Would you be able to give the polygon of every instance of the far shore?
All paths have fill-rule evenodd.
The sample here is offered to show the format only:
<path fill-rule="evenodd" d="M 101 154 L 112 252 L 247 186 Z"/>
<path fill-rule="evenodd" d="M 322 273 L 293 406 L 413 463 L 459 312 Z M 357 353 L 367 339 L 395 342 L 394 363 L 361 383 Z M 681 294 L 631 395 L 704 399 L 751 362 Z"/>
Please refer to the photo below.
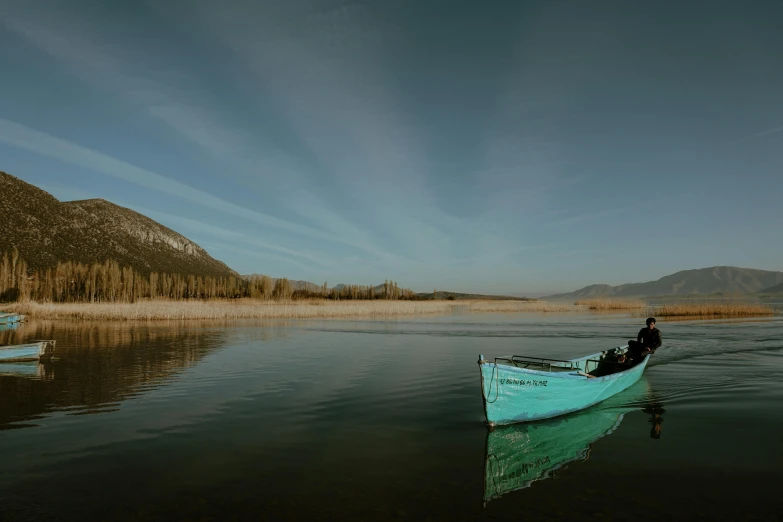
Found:
<path fill-rule="evenodd" d="M 516 300 L 329 300 L 325 299 L 269 300 L 242 298 L 238 299 L 188 300 L 149 299 L 129 303 L 41 303 L 32 301 L 0 304 L 0 310 L 22 314 L 32 319 L 91 321 L 143 321 L 231 319 L 265 319 L 350 318 L 431 315 L 472 312 L 517 313 L 564 313 L 573 312 L 614 313 L 630 312 L 632 316 L 654 316 L 679 320 L 696 319 L 759 317 L 776 315 L 774 309 L 768 305 L 730 302 L 718 303 L 683 303 L 653 306 L 639 300 L 626 300 L 596 299 L 573 302 L 522 301 Z"/>
<path fill-rule="evenodd" d="M 0 305 L 4 311 L 19 313 L 32 319 L 132 321 L 273 318 L 335 318 L 446 314 L 456 311 L 483 312 L 572 312 L 583 311 L 587 308 L 579 305 L 549 303 L 544 301 L 456 300 L 405 301 L 399 300 L 331 300 L 321 299 L 274 301 L 244 298 L 233 300 L 145 300 L 134 303 L 51 303 L 23 302 Z"/>

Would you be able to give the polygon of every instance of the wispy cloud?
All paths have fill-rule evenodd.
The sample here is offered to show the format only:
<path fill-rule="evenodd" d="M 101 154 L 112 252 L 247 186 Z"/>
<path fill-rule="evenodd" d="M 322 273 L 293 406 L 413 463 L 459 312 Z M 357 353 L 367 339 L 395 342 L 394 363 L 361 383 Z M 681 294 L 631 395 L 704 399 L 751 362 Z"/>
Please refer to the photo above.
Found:
<path fill-rule="evenodd" d="M 307 190 L 308 176 L 295 169 L 297 161 L 268 143 L 260 142 L 249 130 L 223 118 L 218 110 L 209 107 L 206 94 L 190 87 L 200 83 L 183 72 L 174 73 L 156 69 L 147 60 L 141 65 L 124 54 L 120 56 L 113 46 L 101 46 L 85 37 L 90 31 L 89 26 L 68 12 L 59 13 L 55 21 L 51 14 L 41 19 L 23 10 L 3 22 L 7 27 L 22 35 L 39 48 L 57 59 L 68 72 L 88 83 L 121 94 L 130 101 L 144 107 L 148 115 L 164 123 L 179 134 L 213 156 L 221 169 L 230 169 L 235 176 L 264 181 L 264 190 L 276 189 L 281 191 L 280 205 L 289 208 L 312 223 L 318 223 L 318 228 L 278 219 L 271 215 L 260 213 L 253 218 L 263 224 L 304 235 L 311 238 L 347 245 L 397 263 L 411 262 L 406 256 L 377 246 L 375 239 L 361 224 L 345 220 L 325 202 L 316 198 Z M 323 211 L 315 216 L 312 209 L 317 206 Z M 246 209 L 239 209 L 242 215 L 247 216 Z M 179 83 L 187 84 L 188 88 L 178 87 Z M 308 207 L 301 203 L 306 200 L 311 202 Z"/>
<path fill-rule="evenodd" d="M 282 266 L 288 266 L 292 265 L 300 268 L 307 277 L 311 277 L 314 275 L 328 275 L 330 272 L 321 268 L 316 268 L 310 265 L 307 265 L 287 257 L 268 252 L 261 252 L 239 247 L 235 245 L 217 242 L 212 245 L 222 251 L 230 251 L 238 253 L 244 256 L 249 256 L 262 259 L 276 259 L 282 262 Z M 255 273 L 261 272 L 274 277 L 286 277 L 291 275 L 289 271 L 283 274 L 268 273 L 267 269 L 262 268 L 261 270 L 256 269 Z"/>
<path fill-rule="evenodd" d="M 747 135 L 737 139 L 731 143 L 738 143 L 742 142 L 756 138 L 764 137 L 769 135 L 778 133 L 783 132 L 783 126 L 768 129 L 758 132 Z"/>
<path fill-rule="evenodd" d="M 328 178 L 328 184 L 343 204 L 353 209 L 351 222 L 346 221 L 346 212 L 323 199 L 318 211 L 330 229 L 350 231 L 361 238 L 361 230 L 372 229 L 398 251 L 412 252 L 416 257 L 439 258 L 449 256 L 449 237 L 441 230 L 443 226 L 459 227 L 458 221 L 442 211 L 427 182 L 430 165 L 420 124 L 389 87 L 394 81 L 381 56 L 383 45 L 393 45 L 377 27 L 377 20 L 363 20 L 366 10 L 360 8 L 326 13 L 298 22 L 295 36 L 281 31 L 297 16 L 293 11 L 266 12 L 264 16 L 241 15 L 242 8 L 228 5 L 202 12 L 214 39 L 228 46 L 243 62 L 252 80 L 264 86 L 253 103 L 258 109 L 274 104 L 275 112 L 298 137 L 300 146 L 323 167 L 317 175 Z M 313 217 L 314 211 L 308 203 L 292 200 L 291 207 L 302 215 Z M 361 222 L 354 219 L 357 214 L 363 214 Z"/>
<path fill-rule="evenodd" d="M 123 205 L 162 223 L 170 224 L 179 229 L 180 227 L 200 233 L 223 239 L 230 239 L 239 244 L 257 247 L 287 256 L 279 258 L 294 261 L 289 258 L 300 258 L 310 262 L 309 268 L 317 267 L 322 268 L 334 268 L 334 264 L 330 262 L 330 256 L 323 252 L 313 251 L 303 251 L 287 248 L 281 245 L 261 241 L 254 237 L 250 237 L 247 233 L 236 230 L 230 230 L 196 220 L 158 211 L 135 205 Z"/>
<path fill-rule="evenodd" d="M 341 242 L 345 241 L 325 232 L 242 207 L 180 182 L 107 155 L 49 135 L 4 119 L 0 119 L 0 142 L 41 155 L 53 158 L 156 191 L 266 226 L 279 229 L 313 238 Z"/>
<path fill-rule="evenodd" d="M 562 182 L 554 143 L 514 132 L 511 120 L 526 121 L 539 104 L 514 102 L 515 83 L 497 87 L 497 111 L 485 128 L 469 129 L 475 140 L 455 140 L 452 151 L 432 151 L 431 143 L 445 143 L 453 129 L 437 128 L 402 89 L 388 51 L 404 42 L 405 34 L 379 16 L 376 7 L 359 2 L 346 8 L 321 10 L 317 2 L 262 7 L 251 2 L 194 3 L 187 9 L 175 2 L 153 6 L 181 34 L 190 34 L 225 56 L 227 62 L 220 83 L 229 86 L 226 92 L 212 92 L 201 68 L 188 68 L 184 61 L 170 67 L 144 44 L 123 45 L 123 26 L 113 35 L 110 24 L 97 24 L 53 3 L 43 14 L 27 6 L 9 14 L 2 23 L 53 58 L 70 76 L 141 108 L 140 114 L 149 116 L 215 159 L 215 166 L 244 188 L 279 194 L 274 206 L 259 212 L 164 175 L 13 122 L 0 120 L 0 141 L 64 161 L 248 221 L 327 244 L 324 253 L 259 240 L 205 225 L 200 231 L 213 237 L 229 237 L 252 248 L 328 269 L 350 267 L 394 273 L 436 273 L 456 262 L 464 266 L 515 265 L 528 222 L 514 218 L 548 205 L 550 191 Z M 201 225 L 170 215 L 167 222 L 194 230 Z M 442 154 L 479 159 L 464 166 Z M 242 98 L 226 103 L 226 93 L 241 93 Z M 476 125 L 476 121 L 455 121 L 455 125 Z M 454 194 L 465 199 L 454 205 Z M 236 107 L 245 112 L 237 119 Z"/>

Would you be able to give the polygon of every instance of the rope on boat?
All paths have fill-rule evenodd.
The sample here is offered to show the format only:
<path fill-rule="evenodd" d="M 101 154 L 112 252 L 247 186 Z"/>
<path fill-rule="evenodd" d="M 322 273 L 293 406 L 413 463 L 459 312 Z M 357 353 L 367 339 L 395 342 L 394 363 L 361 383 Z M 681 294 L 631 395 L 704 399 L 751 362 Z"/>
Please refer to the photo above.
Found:
<path fill-rule="evenodd" d="M 481 377 L 482 393 L 485 403 L 489 404 L 493 403 L 498 399 L 499 393 L 499 383 L 496 387 L 496 396 L 494 400 L 489 400 L 486 394 L 484 384 L 484 377 L 482 372 Z M 489 384 L 490 392 L 491 394 L 491 387 L 493 382 L 495 378 L 495 373 L 499 371 L 497 363 L 493 363 L 494 365 L 491 375 L 491 379 Z M 489 361 L 483 360 L 479 360 L 479 366 L 483 363 L 489 363 Z"/>
<path fill-rule="evenodd" d="M 492 499 L 500 497 L 500 485 L 498 479 L 500 474 L 500 465 L 498 457 L 494 453 L 486 456 L 485 475 L 488 475 L 492 482 L 491 487 L 493 495 Z"/>

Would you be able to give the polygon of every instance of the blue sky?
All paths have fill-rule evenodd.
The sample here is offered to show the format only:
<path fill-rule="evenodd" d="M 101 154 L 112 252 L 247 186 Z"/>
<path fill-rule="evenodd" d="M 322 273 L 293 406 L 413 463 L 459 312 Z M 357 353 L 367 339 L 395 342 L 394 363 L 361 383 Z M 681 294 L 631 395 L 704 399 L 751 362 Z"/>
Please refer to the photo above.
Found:
<path fill-rule="evenodd" d="M 0 2 L 0 168 L 65 200 L 99 197 L 139 211 L 185 235 L 241 273 L 262 273 L 317 282 L 375 284 L 389 278 L 415 290 L 447 289 L 456 291 L 529 294 L 571 290 L 592 283 L 616 284 L 656 279 L 678 270 L 722 264 L 783 271 L 783 66 L 783 2 L 615 2 L 301 1 Z"/>

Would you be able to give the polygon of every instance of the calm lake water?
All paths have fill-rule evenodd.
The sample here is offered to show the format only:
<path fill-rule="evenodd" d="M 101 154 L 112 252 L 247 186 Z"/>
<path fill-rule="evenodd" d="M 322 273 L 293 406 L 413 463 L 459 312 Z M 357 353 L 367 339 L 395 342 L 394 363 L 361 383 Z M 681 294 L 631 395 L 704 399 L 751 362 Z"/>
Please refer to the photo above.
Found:
<path fill-rule="evenodd" d="M 623 315 L 474 314 L 386 320 L 128 324 L 83 324 L 29 322 L 0 335 L 0 342 L 54 337 L 60 359 L 49 366 L 0 366 L 0 520 L 431 520 L 778 520 L 783 504 L 783 320 L 659 322 L 665 340 L 638 385 L 587 411 L 555 421 L 490 430 L 484 424 L 477 360 L 479 352 L 491 357 L 518 353 L 566 358 L 617 346 L 634 337 L 644 320 Z"/>

